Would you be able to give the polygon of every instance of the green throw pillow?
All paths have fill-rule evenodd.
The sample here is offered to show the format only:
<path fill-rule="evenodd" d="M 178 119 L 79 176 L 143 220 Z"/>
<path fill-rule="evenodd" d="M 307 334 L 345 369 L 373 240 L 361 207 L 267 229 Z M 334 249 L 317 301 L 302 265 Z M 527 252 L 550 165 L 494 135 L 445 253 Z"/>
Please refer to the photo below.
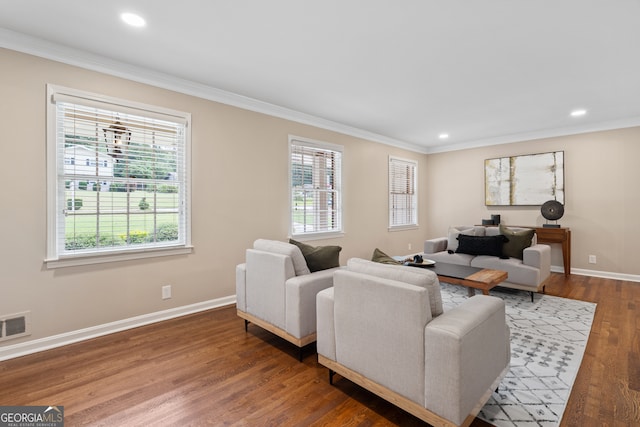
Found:
<path fill-rule="evenodd" d="M 503 255 L 519 259 L 523 259 L 523 253 L 524 249 L 531 246 L 533 236 L 535 232 L 535 229 L 517 230 L 519 231 L 512 230 L 500 224 L 499 227 L 499 233 L 507 237 L 508 241 L 503 244 Z"/>
<path fill-rule="evenodd" d="M 377 248 L 376 248 L 373 253 L 371 260 L 375 262 L 386 264 L 402 264 L 402 262 L 394 259 L 383 252 Z"/>
<path fill-rule="evenodd" d="M 339 246 L 319 246 L 315 247 L 307 244 L 290 239 L 289 243 L 293 244 L 299 247 L 304 257 L 310 272 L 319 271 L 341 266 L 339 264 L 339 255 L 342 248 Z"/>

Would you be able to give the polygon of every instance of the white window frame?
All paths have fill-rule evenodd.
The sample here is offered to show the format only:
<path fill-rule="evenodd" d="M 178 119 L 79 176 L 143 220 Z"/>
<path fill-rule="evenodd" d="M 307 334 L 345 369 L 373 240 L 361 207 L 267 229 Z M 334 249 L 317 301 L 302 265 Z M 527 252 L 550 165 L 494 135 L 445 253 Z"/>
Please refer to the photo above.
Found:
<path fill-rule="evenodd" d="M 191 161 L 191 114 L 183 112 L 50 84 L 47 87 L 47 240 L 47 251 L 45 261 L 47 268 L 54 268 L 174 255 L 191 253 L 193 248 L 191 244 L 191 185 L 190 181 Z M 59 151 L 57 138 L 58 122 L 56 102 L 69 102 L 80 105 L 103 108 L 113 111 L 121 111 L 142 116 L 162 119 L 184 124 L 185 128 L 184 135 L 183 159 L 179 162 L 178 167 L 183 177 L 179 192 L 179 241 L 165 243 L 145 244 L 139 247 L 135 245 L 127 245 L 115 248 L 107 247 L 90 251 L 81 251 L 74 253 L 64 250 L 64 229 L 64 166 L 65 158 Z M 97 176 L 97 181 L 104 178 Z"/>
<path fill-rule="evenodd" d="M 389 176 L 389 230 L 394 231 L 399 230 L 414 229 L 419 227 L 418 220 L 418 164 L 416 161 L 392 156 L 389 156 L 388 166 Z M 408 168 L 413 168 L 413 182 L 407 183 L 411 177 L 407 174 Z M 406 195 L 404 206 L 400 206 L 398 199 L 402 195 Z M 405 191 L 398 191 L 401 182 L 404 182 Z M 411 189 L 413 189 L 413 193 L 411 195 Z M 408 207 L 406 203 L 410 204 Z"/>
<path fill-rule="evenodd" d="M 340 237 L 344 235 L 343 221 L 343 205 L 342 201 L 343 187 L 342 173 L 343 155 L 343 146 L 291 135 L 289 135 L 289 200 L 290 204 L 289 211 L 289 228 L 291 237 L 300 240 L 307 240 L 322 239 L 336 237 Z M 294 147 L 301 147 L 306 150 L 322 152 L 330 151 L 335 154 L 334 185 L 332 190 L 334 203 L 337 205 L 337 209 L 333 212 L 334 217 L 334 221 L 337 225 L 332 229 L 316 230 L 317 223 L 313 225 L 314 229 L 309 231 L 301 231 L 296 228 L 296 223 L 293 218 L 296 214 L 296 207 L 294 202 L 293 161 Z"/>

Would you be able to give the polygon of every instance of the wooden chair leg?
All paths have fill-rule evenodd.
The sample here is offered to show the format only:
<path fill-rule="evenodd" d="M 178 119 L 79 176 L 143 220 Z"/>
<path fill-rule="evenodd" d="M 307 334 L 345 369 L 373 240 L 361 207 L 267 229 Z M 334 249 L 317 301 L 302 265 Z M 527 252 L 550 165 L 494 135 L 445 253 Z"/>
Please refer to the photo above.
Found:
<path fill-rule="evenodd" d="M 335 372 L 333 370 L 329 369 L 329 381 L 330 385 L 333 385 L 333 378 L 335 374 Z"/>
<path fill-rule="evenodd" d="M 248 326 L 249 322 L 248 320 L 244 319 L 245 332 L 248 332 Z"/>

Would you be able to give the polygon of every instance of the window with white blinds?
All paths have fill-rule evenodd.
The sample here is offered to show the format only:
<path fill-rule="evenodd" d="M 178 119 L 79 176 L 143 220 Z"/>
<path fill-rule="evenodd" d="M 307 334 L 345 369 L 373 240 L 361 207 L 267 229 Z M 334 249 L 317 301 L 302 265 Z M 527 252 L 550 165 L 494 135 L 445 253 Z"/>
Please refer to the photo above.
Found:
<path fill-rule="evenodd" d="M 389 228 L 413 227 L 418 225 L 417 216 L 417 162 L 393 157 L 389 157 Z"/>
<path fill-rule="evenodd" d="M 48 90 L 48 175 L 49 217 L 48 262 L 54 263 L 64 259 L 101 257 L 136 253 L 155 257 L 162 251 L 186 248 L 190 245 L 188 160 L 190 114 L 86 93 L 49 85 Z"/>
<path fill-rule="evenodd" d="M 312 236 L 316 235 L 324 237 L 331 233 L 342 234 L 342 207 L 341 192 L 342 146 L 295 137 L 289 137 L 290 155 L 290 168 L 291 236 Z"/>

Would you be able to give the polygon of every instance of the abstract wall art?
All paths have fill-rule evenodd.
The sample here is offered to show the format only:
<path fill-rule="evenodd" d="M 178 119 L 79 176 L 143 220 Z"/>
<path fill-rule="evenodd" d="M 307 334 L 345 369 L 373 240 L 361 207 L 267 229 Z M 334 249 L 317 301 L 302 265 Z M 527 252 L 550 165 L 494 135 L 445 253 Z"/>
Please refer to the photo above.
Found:
<path fill-rule="evenodd" d="M 549 200 L 556 200 L 563 204 L 565 199 L 564 176 L 564 151 L 551 152 L 489 159 L 485 159 L 485 206 L 533 206 L 540 205 Z"/>

